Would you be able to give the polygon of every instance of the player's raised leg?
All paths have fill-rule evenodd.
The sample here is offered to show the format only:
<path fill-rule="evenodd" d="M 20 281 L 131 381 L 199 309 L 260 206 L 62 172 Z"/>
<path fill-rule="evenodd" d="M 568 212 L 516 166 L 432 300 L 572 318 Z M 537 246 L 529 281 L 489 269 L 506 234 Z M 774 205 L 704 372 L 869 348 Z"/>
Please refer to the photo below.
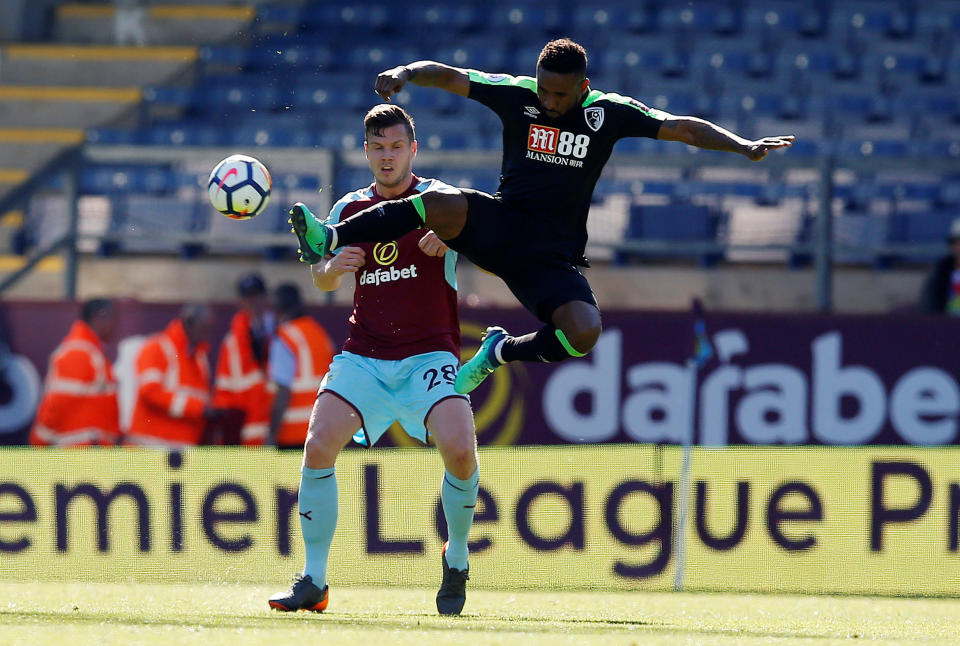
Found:
<path fill-rule="evenodd" d="M 557 308 L 552 315 L 553 324 L 545 326 L 536 332 L 517 337 L 511 336 L 501 327 L 489 327 L 476 354 L 461 367 L 456 377 L 455 388 L 458 393 L 470 393 L 500 366 L 512 361 L 541 362 L 558 362 L 573 357 L 583 357 L 595 346 L 601 332 L 601 322 L 599 310 L 592 304 L 582 301 L 572 301 Z"/>
<path fill-rule="evenodd" d="M 457 396 L 442 400 L 435 405 L 428 416 L 426 425 L 444 461 L 445 471 L 441 486 L 441 501 L 448 529 L 448 539 L 442 550 L 442 582 L 436 598 L 438 613 L 446 615 L 457 615 L 461 613 L 466 597 L 466 582 L 469 578 L 469 561 L 468 538 L 475 510 L 478 488 L 478 469 L 475 432 L 472 413 L 468 401 Z"/>
<path fill-rule="evenodd" d="M 304 458 L 299 493 L 299 513 L 306 557 L 303 572 L 295 577 L 290 589 L 269 599 L 270 607 L 282 611 L 310 610 L 320 612 L 326 609 L 329 597 L 326 575 L 329 552 L 337 523 L 338 509 L 338 493 L 334 464 L 338 454 L 362 423 L 353 407 L 335 395 L 326 392 L 320 394 L 314 405 L 308 435 L 304 449 Z"/>
<path fill-rule="evenodd" d="M 315 264 L 336 248 L 367 242 L 388 242 L 398 239 L 408 232 L 423 226 L 432 230 L 443 240 L 449 240 L 459 235 L 465 225 L 467 214 L 467 200 L 456 188 L 445 188 L 441 193 L 438 189 L 398 200 L 385 201 L 359 212 L 335 225 L 324 224 L 313 216 L 303 204 L 297 203 L 290 211 L 290 221 L 299 240 L 302 260 L 310 264 Z"/>

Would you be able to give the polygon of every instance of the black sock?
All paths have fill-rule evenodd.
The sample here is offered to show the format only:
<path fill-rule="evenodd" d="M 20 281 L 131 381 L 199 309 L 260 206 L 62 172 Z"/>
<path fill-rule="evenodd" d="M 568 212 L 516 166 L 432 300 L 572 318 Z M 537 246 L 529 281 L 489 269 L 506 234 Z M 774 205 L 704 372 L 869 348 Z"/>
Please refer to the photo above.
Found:
<path fill-rule="evenodd" d="M 505 362 L 516 361 L 539 362 L 557 362 L 571 357 L 557 336 L 555 327 L 549 324 L 536 332 L 519 337 L 509 337 L 503 344 L 501 348 L 501 357 Z"/>
<path fill-rule="evenodd" d="M 396 240 L 409 232 L 422 226 L 424 222 L 410 198 L 387 201 L 361 211 L 333 226 L 337 233 L 337 248 L 364 242 L 387 242 Z"/>

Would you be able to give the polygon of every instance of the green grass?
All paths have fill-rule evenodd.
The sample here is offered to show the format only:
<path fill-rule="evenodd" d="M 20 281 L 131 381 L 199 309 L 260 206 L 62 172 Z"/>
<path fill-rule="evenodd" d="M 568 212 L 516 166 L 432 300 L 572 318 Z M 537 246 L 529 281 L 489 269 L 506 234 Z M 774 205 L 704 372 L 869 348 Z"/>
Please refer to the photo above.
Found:
<path fill-rule="evenodd" d="M 956 644 L 960 639 L 960 599 L 909 599 L 722 594 L 523 592 L 470 591 L 464 616 L 446 619 L 435 615 L 434 591 L 421 588 L 333 588 L 327 613 L 278 613 L 268 610 L 265 598 L 278 590 L 275 586 L 15 583 L 0 582 L 0 642 L 3 646 L 86 645 L 162 645 L 201 644 L 205 646 L 259 644 L 279 646 L 343 644 L 385 646 L 488 646 L 494 644 L 605 646 L 633 644 L 647 646 L 690 644 L 776 644 L 813 646 L 870 642 L 874 644 Z"/>

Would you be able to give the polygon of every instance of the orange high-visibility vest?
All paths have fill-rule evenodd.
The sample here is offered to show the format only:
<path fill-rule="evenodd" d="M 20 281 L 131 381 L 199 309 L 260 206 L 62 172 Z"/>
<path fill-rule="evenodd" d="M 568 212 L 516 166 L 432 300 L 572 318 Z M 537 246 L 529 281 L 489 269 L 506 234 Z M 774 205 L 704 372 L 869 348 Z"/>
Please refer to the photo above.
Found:
<path fill-rule="evenodd" d="M 249 312 L 239 311 L 232 319 L 230 328 L 221 345 L 216 368 L 214 391 L 214 406 L 218 408 L 230 408 L 243 410 L 245 415 L 240 437 L 244 445 L 263 445 L 268 435 L 272 396 L 268 389 L 268 381 L 262 364 L 257 361 L 251 342 L 251 325 Z"/>
<path fill-rule="evenodd" d="M 137 397 L 128 436 L 128 444 L 177 447 L 198 444 L 202 438 L 205 425 L 204 411 L 209 401 L 210 375 L 206 343 L 199 343 L 191 353 L 187 334 L 180 319 L 174 319 L 163 332 L 152 337 L 145 342 L 137 358 L 136 369 L 138 384 Z"/>
<path fill-rule="evenodd" d="M 116 383 L 110 363 L 104 352 L 101 340 L 85 321 L 75 321 L 69 332 L 51 356 L 44 386 L 44 394 L 29 438 L 31 444 L 41 446 L 56 446 L 111 445 L 116 443 L 120 434 Z"/>
<path fill-rule="evenodd" d="M 303 316 L 286 322 L 279 326 L 277 333 L 279 338 L 293 354 L 296 360 L 296 369 L 294 381 L 291 385 L 291 397 L 275 440 L 278 446 L 296 446 L 304 444 L 310 417 L 319 386 L 333 357 L 334 347 L 326 331 L 310 316 Z"/>

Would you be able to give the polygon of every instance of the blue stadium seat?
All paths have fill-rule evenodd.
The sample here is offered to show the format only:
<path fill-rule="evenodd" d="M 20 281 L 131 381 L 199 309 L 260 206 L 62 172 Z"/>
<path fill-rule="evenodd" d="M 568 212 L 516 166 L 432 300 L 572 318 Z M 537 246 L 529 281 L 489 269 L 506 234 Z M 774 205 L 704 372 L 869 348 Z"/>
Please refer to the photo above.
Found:
<path fill-rule="evenodd" d="M 337 198 L 351 191 L 370 185 L 373 182 L 369 169 L 365 168 L 342 168 L 337 172 L 334 183 Z"/>
<path fill-rule="evenodd" d="M 274 32 L 294 27 L 301 22 L 301 7 L 287 4 L 267 3 L 257 5 L 257 11 L 256 20 L 254 24 L 257 30 L 263 32 Z"/>
<path fill-rule="evenodd" d="M 400 105 L 409 110 L 415 115 L 422 114 L 425 109 L 433 113 L 448 114 L 459 112 L 464 100 L 453 93 L 431 88 L 421 88 L 408 85 L 392 99 Z M 460 130 L 463 129 L 461 123 Z"/>
<path fill-rule="evenodd" d="M 840 51 L 833 57 L 832 62 L 833 66 L 831 71 L 836 80 L 854 80 L 860 77 L 862 70 L 862 58 L 855 53 L 850 51 Z"/>
<path fill-rule="evenodd" d="M 491 48 L 487 42 L 476 42 L 464 41 L 453 45 L 438 49 L 436 53 L 437 60 L 451 65 L 496 73 L 501 72 L 507 72 L 506 65 L 508 58 L 503 48 Z M 508 70 L 517 74 L 517 70 Z"/>
<path fill-rule="evenodd" d="M 250 69 L 274 73 L 279 69 L 308 70 L 328 69 L 336 65 L 339 61 L 337 53 L 332 47 L 323 45 L 285 45 L 281 44 L 254 48 L 250 54 L 249 63 Z"/>
<path fill-rule="evenodd" d="M 622 88 L 622 92 L 629 92 L 629 88 L 635 85 L 636 80 L 647 76 L 660 69 L 663 63 L 664 52 L 658 49 L 646 49 L 640 46 L 622 45 L 617 44 L 606 49 L 599 57 L 599 66 L 604 76 L 613 80 L 617 88 Z"/>
<path fill-rule="evenodd" d="M 688 204 L 679 204 L 660 206 L 639 205 L 635 204 L 630 207 L 626 230 L 624 236 L 625 240 L 637 239 L 684 242 L 697 241 L 716 241 L 722 215 L 711 207 Z M 619 252 L 616 256 L 616 262 L 621 265 L 632 258 L 643 259 L 677 255 L 666 252 L 662 253 L 644 252 Z M 713 266 L 721 259 L 715 254 L 700 254 L 697 261 L 703 266 Z"/>
<path fill-rule="evenodd" d="M 952 223 L 958 216 L 954 209 L 948 210 L 935 210 L 912 213 L 895 213 L 891 219 L 887 241 L 891 243 L 920 244 L 943 244 L 946 240 Z M 920 263 L 925 263 L 931 260 L 928 256 L 914 256 L 907 255 L 883 259 L 887 263 L 894 261 Z"/>
<path fill-rule="evenodd" d="M 149 86 L 143 89 L 142 94 L 144 102 L 149 106 L 160 106 L 184 109 L 191 107 L 196 103 L 195 92 L 193 88 L 189 88 L 174 86 Z"/>
<path fill-rule="evenodd" d="M 761 5 L 754 5 L 747 8 L 743 15 L 745 33 L 750 34 L 752 38 L 760 37 L 762 42 L 773 39 L 784 40 L 787 35 L 798 31 L 801 24 L 802 10 L 796 3 L 765 3 Z"/>
<path fill-rule="evenodd" d="M 388 5 L 345 4 L 323 2 L 325 3 L 309 3 L 303 7 L 300 18 L 302 25 L 309 31 L 322 34 L 334 34 L 341 37 L 345 35 L 363 37 L 371 32 L 382 31 L 391 26 L 393 15 Z"/>
<path fill-rule="evenodd" d="M 547 37 L 558 34 L 568 27 L 569 11 L 555 7 L 546 7 L 540 6 L 535 3 L 516 2 L 512 3 L 495 4 L 490 11 L 488 25 L 492 31 L 523 42 L 540 41 Z"/>
<path fill-rule="evenodd" d="M 807 7 L 801 11 L 798 20 L 797 30 L 799 34 L 806 38 L 819 38 L 825 35 L 828 30 L 828 18 L 826 12 L 817 7 Z"/>
<path fill-rule="evenodd" d="M 83 168 L 80 177 L 80 189 L 82 193 L 99 194 L 126 193 L 160 195 L 167 194 L 179 187 L 177 176 L 169 168 L 153 165 L 89 165 Z"/>
<path fill-rule="evenodd" d="M 211 80 L 201 89 L 202 103 L 205 110 L 216 109 L 220 111 L 244 113 L 257 110 L 271 110 L 281 105 L 287 98 L 288 92 L 276 85 L 261 83 L 257 80 L 240 82 L 234 81 Z"/>
<path fill-rule="evenodd" d="M 242 46 L 221 45 L 201 47 L 198 51 L 198 56 L 201 64 L 207 67 L 235 67 L 240 68 L 249 64 L 250 49 Z"/>
<path fill-rule="evenodd" d="M 681 4 L 664 6 L 659 13 L 659 23 L 662 29 L 673 31 L 709 32 L 713 29 L 716 19 L 716 7 L 706 3 L 699 3 L 695 5 Z"/>
<path fill-rule="evenodd" d="M 88 143 L 101 144 L 121 144 L 126 145 L 142 143 L 142 130 L 139 129 L 133 130 L 114 128 L 92 128 L 86 130 L 85 139 Z"/>
<path fill-rule="evenodd" d="M 464 188 L 472 188 L 491 193 L 495 191 L 499 182 L 499 172 L 486 168 L 457 168 L 426 166 L 416 166 L 415 173 L 422 178 L 435 178 L 453 186 Z"/>
<path fill-rule="evenodd" d="M 634 137 L 619 140 L 615 146 L 615 151 L 630 154 L 660 155 L 663 154 L 680 154 L 682 146 L 674 142 L 670 142 L 647 138 Z"/>
<path fill-rule="evenodd" d="M 353 150 L 362 148 L 362 133 L 347 132 L 332 130 L 321 132 L 319 140 L 319 145 L 324 148 L 328 148 L 336 150 Z"/>
<path fill-rule="evenodd" d="M 467 2 L 458 3 L 433 3 L 423 6 L 413 6 L 410 11 L 413 24 L 418 25 L 418 30 L 421 38 L 429 39 L 434 42 L 445 40 L 451 40 L 452 35 L 459 34 L 474 33 L 478 30 L 482 30 L 484 17 L 480 7 Z"/>
<path fill-rule="evenodd" d="M 732 6 L 728 6 L 719 8 L 714 16 L 712 30 L 716 33 L 729 37 L 742 32 L 744 18 L 743 14 L 738 7 Z"/>

